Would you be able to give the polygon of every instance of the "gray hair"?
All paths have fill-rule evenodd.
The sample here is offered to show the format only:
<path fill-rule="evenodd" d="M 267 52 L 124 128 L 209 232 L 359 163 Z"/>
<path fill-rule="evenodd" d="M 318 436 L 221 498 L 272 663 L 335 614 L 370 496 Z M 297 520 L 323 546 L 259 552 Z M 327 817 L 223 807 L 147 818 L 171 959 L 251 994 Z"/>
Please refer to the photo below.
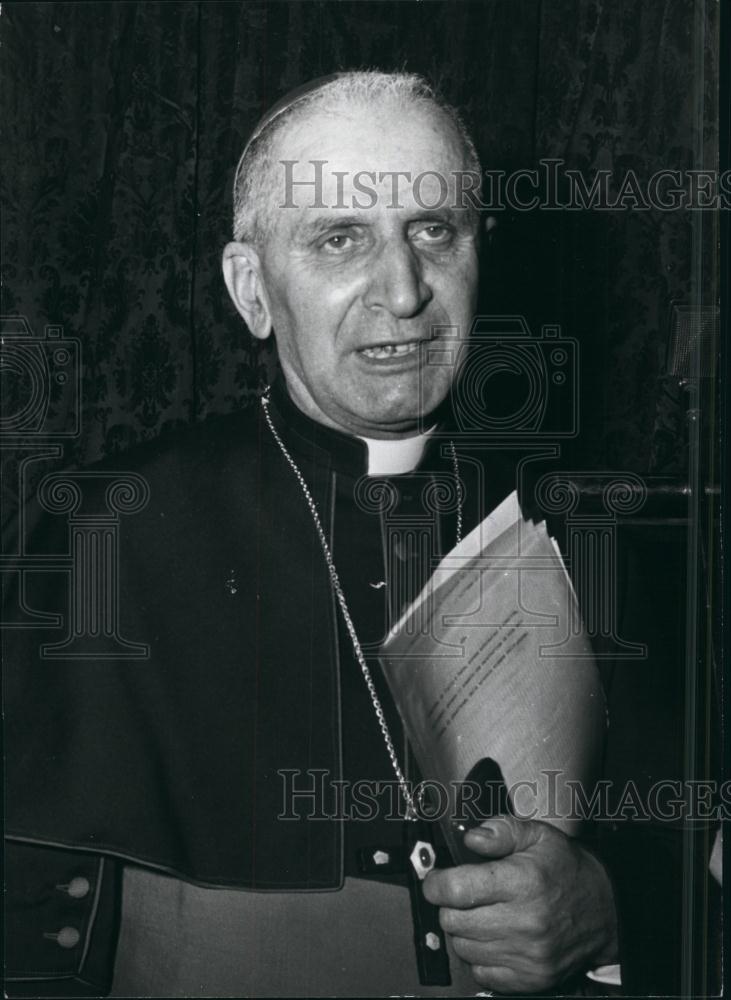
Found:
<path fill-rule="evenodd" d="M 272 109 L 259 125 L 243 151 L 236 170 L 233 188 L 233 234 L 235 240 L 259 244 L 264 239 L 270 218 L 272 184 L 266 182 L 275 166 L 274 153 L 277 139 L 290 123 L 313 111 L 335 113 L 347 106 L 384 103 L 388 101 L 440 109 L 451 123 L 462 143 L 466 170 L 481 177 L 481 166 L 474 144 L 460 115 L 422 75 L 403 72 L 354 71 L 338 74 L 287 102 L 286 98 Z"/>

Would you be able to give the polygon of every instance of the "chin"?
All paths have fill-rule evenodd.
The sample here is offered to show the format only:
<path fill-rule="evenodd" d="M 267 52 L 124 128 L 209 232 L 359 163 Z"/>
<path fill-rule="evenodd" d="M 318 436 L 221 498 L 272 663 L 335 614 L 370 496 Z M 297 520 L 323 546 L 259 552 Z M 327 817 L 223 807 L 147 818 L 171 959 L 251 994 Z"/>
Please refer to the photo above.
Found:
<path fill-rule="evenodd" d="M 342 415 L 349 414 L 348 424 L 365 428 L 361 433 L 365 436 L 411 434 L 425 430 L 432 422 L 428 418 L 437 409 L 447 396 L 449 389 L 449 385 L 439 387 L 431 386 L 420 392 L 418 387 L 410 386 L 408 392 L 374 393 L 358 401 L 359 405 L 353 406 L 354 399 L 341 399 Z"/>
<path fill-rule="evenodd" d="M 365 427 L 369 427 L 370 431 L 364 432 L 365 436 L 375 436 L 379 434 L 389 435 L 412 434 L 426 430 L 424 419 L 431 411 L 426 409 L 423 413 L 420 408 L 412 407 L 406 407 L 371 413 L 362 415 L 361 421 Z"/>

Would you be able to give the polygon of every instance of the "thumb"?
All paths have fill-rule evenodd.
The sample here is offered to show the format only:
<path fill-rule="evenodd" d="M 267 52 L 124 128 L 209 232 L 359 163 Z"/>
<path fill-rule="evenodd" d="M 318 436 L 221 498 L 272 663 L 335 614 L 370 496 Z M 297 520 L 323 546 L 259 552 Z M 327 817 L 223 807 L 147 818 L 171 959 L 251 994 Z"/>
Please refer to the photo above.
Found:
<path fill-rule="evenodd" d="M 543 836 L 544 824 L 530 820 L 520 820 L 511 815 L 505 815 L 485 821 L 478 826 L 467 831 L 464 836 L 464 845 L 471 851 L 484 857 L 499 859 L 528 849 L 536 844 Z"/>

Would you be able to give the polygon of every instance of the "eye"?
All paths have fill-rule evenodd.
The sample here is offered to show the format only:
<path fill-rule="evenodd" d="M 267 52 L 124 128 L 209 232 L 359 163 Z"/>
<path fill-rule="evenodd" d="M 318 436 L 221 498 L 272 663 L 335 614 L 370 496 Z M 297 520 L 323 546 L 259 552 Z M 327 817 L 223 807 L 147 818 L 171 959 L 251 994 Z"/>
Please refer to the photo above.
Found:
<path fill-rule="evenodd" d="M 452 228 L 446 224 L 434 222 L 424 226 L 417 230 L 412 237 L 423 243 L 435 246 L 446 246 L 452 241 L 453 235 Z"/>
<path fill-rule="evenodd" d="M 349 248 L 353 242 L 353 238 L 349 234 L 343 233 L 336 233 L 329 236 L 322 242 L 321 247 L 327 251 L 334 252 L 345 250 Z"/>

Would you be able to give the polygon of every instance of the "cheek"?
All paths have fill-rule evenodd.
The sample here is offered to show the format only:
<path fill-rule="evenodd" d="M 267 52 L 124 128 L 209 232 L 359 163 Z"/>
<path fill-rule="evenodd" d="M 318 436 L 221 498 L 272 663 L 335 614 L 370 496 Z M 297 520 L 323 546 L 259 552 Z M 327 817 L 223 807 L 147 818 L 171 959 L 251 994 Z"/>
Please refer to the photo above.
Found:
<path fill-rule="evenodd" d="M 301 264 L 294 270 L 290 268 L 283 291 L 286 296 L 294 300 L 319 304 L 328 304 L 333 308 L 352 301 L 360 295 L 368 279 L 368 271 L 362 261 L 341 262 L 323 265 L 322 262 Z"/>
<path fill-rule="evenodd" d="M 453 381 L 454 369 L 446 366 L 440 366 L 432 369 L 427 375 L 424 381 L 422 392 L 425 398 L 425 403 L 429 406 L 436 406 L 448 392 Z"/>
<path fill-rule="evenodd" d="M 432 275 L 432 287 L 435 293 L 434 298 L 448 314 L 455 320 L 459 319 L 464 322 L 466 317 L 468 325 L 472 320 L 477 299 L 478 283 L 478 270 L 476 260 L 467 262 L 462 267 L 446 269 Z"/>
<path fill-rule="evenodd" d="M 349 315 L 359 300 L 359 286 L 351 281 L 347 282 L 333 275 L 331 280 L 309 280 L 290 285 L 284 303 L 288 328 L 301 330 L 304 338 L 315 336 L 322 347 L 333 343 L 342 324 L 348 321 Z"/>
<path fill-rule="evenodd" d="M 463 309 L 467 310 L 471 310 L 476 302 L 477 298 L 479 275 L 477 260 L 477 256 L 472 256 L 469 262 L 460 272 L 456 278 L 451 284 L 456 300 L 461 303 Z"/>

